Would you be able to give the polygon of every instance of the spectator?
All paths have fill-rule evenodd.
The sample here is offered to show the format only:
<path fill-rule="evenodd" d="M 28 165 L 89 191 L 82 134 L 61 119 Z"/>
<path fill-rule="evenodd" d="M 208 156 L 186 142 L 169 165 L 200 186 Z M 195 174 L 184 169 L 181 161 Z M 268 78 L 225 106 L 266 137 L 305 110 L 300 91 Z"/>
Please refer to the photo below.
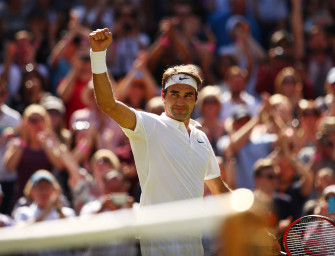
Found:
<path fill-rule="evenodd" d="M 115 89 L 115 95 L 119 100 L 136 109 L 145 109 L 145 104 L 152 98 L 158 94 L 158 86 L 147 67 L 147 54 L 144 50 L 138 53 L 138 57 L 134 62 L 132 67 L 127 74 L 123 78 L 119 80 Z"/>
<path fill-rule="evenodd" d="M 16 221 L 16 225 L 21 226 L 28 225 L 42 221 L 47 221 L 70 217 L 74 217 L 75 213 L 73 209 L 62 205 L 60 200 L 61 192 L 62 194 L 60 187 L 55 178 L 48 170 L 36 170 L 26 183 L 24 191 L 25 195 L 32 203 L 28 206 L 21 206 L 15 209 L 13 213 L 14 219 Z M 38 255 L 73 255 L 69 250 L 56 250 L 54 251 L 40 251 Z"/>
<path fill-rule="evenodd" d="M 41 105 L 46 109 L 50 119 L 53 132 L 61 142 L 69 148 L 71 147 L 72 139 L 72 134 L 70 130 L 65 127 L 65 122 L 64 118 L 65 114 L 65 106 L 60 98 L 50 95 L 45 97 L 41 101 Z M 72 200 L 71 193 L 70 189 L 68 185 L 68 178 L 69 178 L 68 174 L 64 168 L 60 170 L 55 168 L 54 167 L 52 171 L 60 185 L 64 194 L 70 203 Z"/>
<path fill-rule="evenodd" d="M 26 224 L 30 224 L 41 221 L 63 218 L 76 216 L 73 209 L 63 206 L 60 200 L 60 197 L 62 193 L 61 189 L 55 177 L 47 170 L 40 169 L 33 173 L 27 182 L 24 189 L 24 196 L 32 203 L 28 206 L 24 206 L 16 208 L 13 213 L 14 218 L 18 224 L 23 222 Z"/>
<path fill-rule="evenodd" d="M 48 92 L 49 88 L 48 79 L 42 76 L 40 72 L 36 69 L 38 68 L 31 63 L 22 70 L 21 75 L 22 81 L 21 79 L 21 84 L 19 92 L 11 103 L 15 108 L 15 109 L 21 113 L 25 110 L 25 108 L 31 104 L 38 104 L 42 99 L 44 97 L 51 94 Z"/>
<path fill-rule="evenodd" d="M 74 111 L 70 119 L 70 130 L 74 131 L 76 136 L 79 133 L 85 133 L 85 130 L 89 130 L 92 132 L 86 134 L 94 137 L 91 137 L 94 148 L 99 149 L 105 148 L 114 151 L 119 145 L 123 144 L 123 139 L 124 137 L 121 128 L 114 121 L 109 119 L 98 107 L 95 101 L 94 94 L 93 85 L 93 81 L 91 80 L 88 85 L 83 91 L 81 96 L 82 100 L 87 107 Z M 77 147 L 79 145 L 76 143 Z"/>
<path fill-rule="evenodd" d="M 49 22 L 48 17 L 46 12 L 39 8 L 40 7 L 35 6 L 29 11 L 26 19 L 27 27 L 31 34 L 31 42 L 34 48 L 36 53 L 35 58 L 36 62 L 42 64 L 47 65 L 47 61 L 50 54 L 51 49 L 51 45 L 50 45 L 48 32 L 49 26 Z"/>
<path fill-rule="evenodd" d="M 70 147 L 71 139 L 71 131 L 66 128 L 65 129 L 64 116 L 65 112 L 65 108 L 64 104 L 60 98 L 50 95 L 47 96 L 42 98 L 40 102 L 41 105 L 46 109 L 50 119 L 52 128 L 55 133 L 59 138 L 62 143 L 63 143 L 68 147 Z"/>
<path fill-rule="evenodd" d="M 15 201 L 23 195 L 23 189 L 30 176 L 39 169 L 51 170 L 55 167 L 62 170 L 62 165 L 59 156 L 59 148 L 54 145 L 54 138 L 48 114 L 42 106 L 37 104 L 32 104 L 25 109 L 21 126 L 19 128 L 19 136 L 12 139 L 8 144 L 3 158 L 6 168 L 10 171 L 17 170 L 17 188 L 15 196 Z"/>
<path fill-rule="evenodd" d="M 322 110 L 322 114 L 329 116 L 335 116 L 335 108 L 334 104 L 335 100 L 334 101 L 335 95 L 335 67 L 332 67 L 329 71 L 327 75 L 326 80 L 324 85 L 324 89 L 326 93 L 325 97 L 321 96 L 316 99 L 316 104 L 317 102 L 319 106 L 321 112 Z"/>
<path fill-rule="evenodd" d="M 15 35 L 16 54 L 15 55 L 15 64 L 19 66 L 20 69 L 24 71 L 26 68 L 27 70 L 27 65 L 31 65 L 32 64 L 44 78 L 48 79 L 49 77 L 49 72 L 46 64 L 41 63 L 37 62 L 36 57 L 36 50 L 34 47 L 32 39 L 32 33 L 27 30 L 19 30 Z"/>
<path fill-rule="evenodd" d="M 57 92 L 58 96 L 62 99 L 66 107 L 66 127 L 69 128 L 70 122 L 69 124 L 70 118 L 73 112 L 79 109 L 85 108 L 86 106 L 82 99 L 81 95 L 83 91 L 88 85 L 92 78 L 91 64 L 87 47 L 79 50 L 78 54 L 72 59 L 73 63 L 71 68 L 65 77 L 62 79 L 57 88 Z"/>
<path fill-rule="evenodd" d="M 6 100 L 6 104 L 11 107 L 16 107 L 12 104 L 20 89 L 21 81 L 21 70 L 18 66 L 14 64 L 15 60 L 16 50 L 16 45 L 14 41 L 10 41 L 5 45 L 5 49 L 4 60 L 3 62 L 0 66 L 1 80 L 6 83 L 7 90 L 8 92 L 8 96 Z"/>
<path fill-rule="evenodd" d="M 335 143 L 334 139 L 335 129 L 335 117 L 330 116 L 326 116 L 321 119 L 317 132 L 317 140 L 316 151 L 311 156 L 309 160 L 309 164 L 314 173 L 318 170 L 322 168 L 327 167 L 333 168 L 335 163 L 334 152 L 334 147 Z"/>
<path fill-rule="evenodd" d="M 62 15 L 59 15 L 59 11 L 61 7 L 63 0 L 56 3 L 55 3 L 51 0 L 36 0 L 31 8 L 31 10 L 33 10 L 37 9 L 37 10 L 42 12 L 45 16 L 45 20 L 46 26 L 45 35 L 48 39 L 48 51 L 49 49 L 48 56 L 50 53 L 50 49 L 51 49 L 56 45 L 55 41 L 60 39 L 59 38 L 59 33 L 58 29 L 62 29 L 59 25 L 62 23 L 61 19 L 68 15 L 68 11 L 64 8 L 63 13 Z"/>
<path fill-rule="evenodd" d="M 111 46 L 111 51 L 107 55 L 107 64 L 109 68 L 109 73 L 117 80 L 124 77 L 131 69 L 133 65 L 133 63 L 137 58 L 140 50 L 146 49 L 150 43 L 150 39 L 147 34 L 141 31 L 141 27 L 139 26 L 138 11 L 135 6 L 129 3 L 124 3 L 120 9 L 115 13 L 115 23 L 112 27 L 112 31 L 115 38 L 114 42 Z"/>
<path fill-rule="evenodd" d="M 225 134 L 225 130 L 224 123 L 219 117 L 221 107 L 220 94 L 220 89 L 218 86 L 214 86 L 208 85 L 201 89 L 199 93 L 199 97 L 197 105 L 199 112 L 199 118 L 196 119 L 201 125 L 200 129 L 205 132 L 213 148 L 216 155 L 218 155 L 216 151 L 216 144 L 219 138 Z"/>
<path fill-rule="evenodd" d="M 4 32 L 7 38 L 12 39 L 14 38 L 15 33 L 16 33 L 21 30 L 26 29 L 26 20 L 28 12 L 30 8 L 29 3 L 21 0 L 17 0 L 13 1 L 9 1 L 5 3 L 5 6 L 2 11 L 0 15 L 0 16 L 3 21 L 5 25 L 2 27 L 6 30 Z"/>
<path fill-rule="evenodd" d="M 259 26 L 257 22 L 254 18 L 252 13 L 248 12 L 247 7 L 247 2 L 249 1 L 243 0 L 229 0 L 229 9 L 225 9 L 224 11 L 220 11 L 212 13 L 208 18 L 208 23 L 211 27 L 211 28 L 217 39 L 217 50 L 222 46 L 227 45 L 232 42 L 228 32 L 226 28 L 227 21 L 231 16 L 236 15 L 241 15 L 245 17 L 248 21 L 250 25 L 250 30 L 252 35 L 258 43 L 261 43 L 261 32 Z"/>
<path fill-rule="evenodd" d="M 322 196 L 319 201 L 317 206 L 315 207 L 314 214 L 325 216 L 333 220 L 335 219 L 335 185 L 333 184 L 328 186 L 323 190 L 322 195 Z"/>
<path fill-rule="evenodd" d="M 253 167 L 253 173 L 255 181 L 255 187 L 253 191 L 258 204 L 263 208 L 266 213 L 266 225 L 272 234 L 278 235 L 278 229 L 279 219 L 275 203 L 275 195 L 279 180 L 278 181 L 279 172 L 278 168 L 271 158 L 259 158 L 255 163 Z"/>
<path fill-rule="evenodd" d="M 115 170 L 108 170 L 101 178 L 103 189 L 101 196 L 96 200 L 86 203 L 81 210 L 80 215 L 92 214 L 104 212 L 108 211 L 112 211 L 127 208 L 132 208 L 134 201 L 132 197 L 128 195 L 129 184 L 126 179 L 122 172 Z"/>
<path fill-rule="evenodd" d="M 190 58 L 190 62 L 200 67 L 203 73 L 205 84 L 210 84 L 214 83 L 214 75 L 212 72 L 214 56 L 216 49 L 216 40 L 215 36 L 207 25 L 203 23 L 199 16 L 193 13 L 193 6 L 189 3 L 176 1 L 175 8 L 177 13 L 175 17 L 179 22 L 176 32 L 187 47 L 189 54 Z M 178 5 L 184 6 L 186 8 L 183 10 L 190 10 L 186 13 L 179 10 L 178 12 Z"/>
<path fill-rule="evenodd" d="M 83 26 L 81 26 L 79 21 L 75 15 L 71 15 L 70 19 L 67 25 L 68 29 L 61 39 L 57 41 L 57 42 L 50 52 L 49 60 L 50 74 L 50 87 L 52 94 L 56 95 L 57 87 L 60 82 L 67 74 L 75 63 L 76 56 L 77 56 L 80 48 L 83 44 L 83 38 L 87 37 L 89 33 L 89 29 Z"/>
<path fill-rule="evenodd" d="M 104 212 L 114 211 L 133 207 L 134 199 L 128 195 L 127 190 L 128 185 L 126 180 L 122 173 L 116 170 L 110 170 L 104 175 L 103 179 L 104 187 L 103 194 L 99 198 L 84 205 L 80 213 L 80 215 L 98 214 Z M 126 240 L 114 241 L 109 244 L 104 244 L 100 246 L 93 246 L 89 247 L 85 253 L 86 256 L 95 255 L 117 255 L 121 256 L 125 255 L 134 256 L 138 255 L 138 251 L 135 239 Z"/>
<path fill-rule="evenodd" d="M 313 26 L 319 26 L 329 31 L 331 30 L 333 25 L 334 25 L 334 6 L 332 2 L 330 1 L 322 1 L 306 0 L 303 4 L 303 13 L 304 17 L 303 26 L 303 30 L 306 32 L 311 30 Z"/>
<path fill-rule="evenodd" d="M 330 186 L 335 184 L 335 174 L 334 169 L 327 167 L 326 167 L 318 170 L 315 176 L 315 182 L 316 198 L 320 198 L 322 195 L 322 193 L 326 187 Z"/>
<path fill-rule="evenodd" d="M 270 40 L 271 35 L 276 31 L 284 28 L 289 18 L 289 7 L 287 1 L 279 0 L 274 0 L 276 1 L 270 0 L 262 1 L 256 0 L 258 1 L 253 1 L 254 7 L 254 14 L 262 32 L 261 34 L 262 40 L 261 42 L 263 47 L 268 48 Z"/>
<path fill-rule="evenodd" d="M 219 53 L 214 56 L 214 70 L 213 70 L 215 77 L 215 84 L 219 86 L 220 86 L 221 93 L 223 93 L 230 90 L 226 82 L 226 74 L 230 67 L 238 65 L 237 61 L 234 57 L 233 53 L 229 51 L 220 51 Z"/>
<path fill-rule="evenodd" d="M 303 82 L 301 77 L 299 73 L 295 68 L 291 67 L 284 67 L 276 76 L 274 82 L 275 88 L 275 92 L 278 93 L 285 95 L 290 101 L 293 111 L 294 117 L 298 116 L 299 105 L 299 101 L 303 98 Z"/>
<path fill-rule="evenodd" d="M 232 110 L 231 118 L 232 128 L 228 135 L 225 135 L 220 138 L 217 143 L 217 151 L 222 154 L 227 167 L 226 173 L 228 185 L 233 188 L 243 188 L 254 189 L 254 179 L 252 169 L 252 167 L 257 160 L 261 158 L 264 158 L 271 153 L 274 148 L 274 144 L 277 139 L 277 135 L 268 133 L 266 126 L 262 125 L 263 116 L 269 113 L 269 104 L 266 99 L 265 99 L 257 115 L 253 117 L 244 105 L 236 105 Z M 230 122 L 229 118 L 226 122 Z"/>
<path fill-rule="evenodd" d="M 303 207 L 309 196 L 313 188 L 314 180 L 314 175 L 310 168 L 299 160 L 289 147 L 288 139 L 286 135 L 281 135 L 278 139 L 278 149 L 273 152 L 271 156 L 279 168 L 279 184 L 276 196 L 277 196 L 276 203 L 279 213 L 279 219 L 282 220 L 286 219 L 292 221 L 302 216 Z M 288 202 L 291 207 L 285 207 Z M 283 205 L 284 201 L 285 205 Z"/>
<path fill-rule="evenodd" d="M 265 60 L 266 55 L 265 51 L 259 43 L 257 43 L 250 33 L 250 25 L 247 20 L 243 16 L 239 15 L 232 15 L 227 21 L 226 27 L 233 42 L 225 46 L 219 47 L 219 54 L 222 52 L 231 52 L 237 61 L 239 67 L 246 69 L 248 71 L 246 91 L 258 99 L 259 97 L 258 93 L 256 93 L 255 88 L 256 78 L 259 64 Z"/>
<path fill-rule="evenodd" d="M 20 71 L 14 79 L 15 80 L 10 80 L 10 86 L 14 86 L 10 93 L 11 97 L 9 102 L 11 107 L 22 113 L 25 107 L 30 104 L 38 102 L 42 92 L 48 91 L 49 87 L 48 85 L 49 73 L 47 66 L 36 61 L 36 51 L 32 43 L 32 35 L 28 30 L 23 30 L 15 33 L 15 39 L 9 46 L 9 52 L 7 57 L 11 62 L 11 66 L 17 67 Z M 29 83 L 26 86 L 25 82 L 30 79 L 35 83 Z M 32 77 L 36 77 L 37 79 L 32 79 Z"/>
<path fill-rule="evenodd" d="M 153 114 L 161 115 L 164 111 L 164 103 L 161 98 L 160 96 L 156 96 L 152 98 L 146 103 L 145 110 L 146 111 L 150 113 L 155 113 Z"/>
<path fill-rule="evenodd" d="M 314 100 L 309 100 L 301 99 L 298 104 L 299 108 L 298 113 L 299 126 L 295 132 L 294 147 L 295 152 L 299 155 L 305 152 L 315 152 L 317 143 L 317 130 L 318 124 L 320 120 L 320 111 L 315 104 Z"/>
<path fill-rule="evenodd" d="M 226 82 L 229 88 L 229 91 L 223 93 L 221 97 L 222 106 L 221 108 L 220 119 L 225 120 L 231 115 L 232 108 L 236 105 L 242 104 L 246 106 L 251 116 L 255 116 L 257 113 L 259 104 L 256 98 L 250 94 L 246 92 L 246 85 L 248 74 L 246 70 L 237 66 L 233 66 L 229 68 L 226 74 Z"/>
<path fill-rule="evenodd" d="M 164 71 L 167 66 L 173 65 L 181 63 L 191 63 L 191 58 L 189 50 L 179 34 L 178 27 L 180 23 L 179 19 L 174 17 L 169 18 L 164 18 L 160 20 L 159 27 L 159 33 L 157 37 L 150 47 L 150 53 L 148 56 L 148 67 L 157 82 L 161 80 L 161 75 Z"/>
<path fill-rule="evenodd" d="M 104 174 L 108 172 L 108 170 L 113 169 L 120 170 L 121 167 L 119 158 L 111 151 L 107 149 L 101 149 L 96 151 L 92 156 L 90 164 L 90 168 L 86 169 L 80 167 L 73 156 L 69 152 L 65 146 L 61 152 L 61 158 L 63 163 L 69 173 L 70 177 L 69 181 L 69 185 L 71 189 L 73 198 L 72 199 L 76 212 L 79 213 L 83 205 L 90 201 L 94 200 L 100 197 L 104 190 L 103 178 Z"/>
<path fill-rule="evenodd" d="M 115 13 L 115 9 L 111 5 L 110 1 L 104 0 L 95 1 L 89 0 L 86 0 L 75 3 L 71 10 L 72 14 L 77 16 L 77 18 L 82 25 L 91 29 L 96 29 L 102 27 L 109 27 L 114 25 Z"/>
<path fill-rule="evenodd" d="M 275 123 L 276 121 L 278 127 L 280 127 L 281 131 L 285 134 L 289 134 L 294 133 L 296 127 L 297 127 L 298 120 L 293 118 L 293 111 L 291 103 L 288 97 L 282 94 L 274 94 L 269 97 L 269 101 L 272 107 L 273 115 L 275 118 Z M 274 127 L 270 127 L 269 130 L 275 133 L 277 128 L 275 125 Z"/>
<path fill-rule="evenodd" d="M 335 58 L 334 53 L 331 49 L 330 38 L 327 32 L 322 27 L 318 26 L 313 26 L 308 33 L 306 41 L 307 48 L 305 52 L 306 71 L 311 82 L 315 93 L 315 97 L 323 96 L 327 93 L 324 90 L 324 85 L 326 80 L 327 74 L 331 68 L 335 65 Z"/>
<path fill-rule="evenodd" d="M 4 212 L 0 210 L 0 228 L 2 227 L 6 227 L 14 225 L 14 221 L 10 215 L 11 214 L 7 214 L 3 213 Z M 1 183 L 0 186 L 0 208 L 2 205 L 4 194 L 2 190 Z"/>
<path fill-rule="evenodd" d="M 21 116 L 18 112 L 11 108 L 7 105 L 5 103 L 8 98 L 9 94 L 8 89 L 8 81 L 9 65 L 6 65 L 4 72 L 0 76 L 0 158 L 2 159 L 5 153 L 8 141 L 13 137 L 16 136 L 17 129 L 21 122 Z M 2 196 L 2 202 L 0 205 L 0 212 L 6 214 L 10 214 L 14 203 L 14 194 L 17 177 L 16 171 L 10 172 L 6 168 L 3 159 L 0 162 L 0 184 L 4 193 Z"/>
<path fill-rule="evenodd" d="M 292 5 L 290 17 L 290 26 L 273 32 L 271 35 L 268 48 L 266 48 L 268 53 L 268 58 L 260 67 L 257 77 L 255 90 L 260 94 L 263 92 L 274 93 L 274 80 L 280 70 L 285 67 L 294 67 L 299 70 L 301 76 L 304 84 L 304 95 L 309 98 L 315 97 L 313 89 L 308 77 L 303 59 L 305 46 L 304 45 L 301 10 L 301 5 L 300 1 L 291 1 Z"/>

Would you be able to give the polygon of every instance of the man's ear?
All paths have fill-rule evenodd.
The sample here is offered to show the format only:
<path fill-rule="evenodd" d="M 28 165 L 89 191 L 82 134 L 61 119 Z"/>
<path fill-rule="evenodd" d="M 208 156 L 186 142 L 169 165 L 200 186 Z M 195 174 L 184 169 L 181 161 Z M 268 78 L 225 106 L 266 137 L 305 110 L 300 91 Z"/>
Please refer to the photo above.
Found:
<path fill-rule="evenodd" d="M 165 102 L 165 96 L 166 90 L 162 89 L 161 92 L 162 101 Z"/>

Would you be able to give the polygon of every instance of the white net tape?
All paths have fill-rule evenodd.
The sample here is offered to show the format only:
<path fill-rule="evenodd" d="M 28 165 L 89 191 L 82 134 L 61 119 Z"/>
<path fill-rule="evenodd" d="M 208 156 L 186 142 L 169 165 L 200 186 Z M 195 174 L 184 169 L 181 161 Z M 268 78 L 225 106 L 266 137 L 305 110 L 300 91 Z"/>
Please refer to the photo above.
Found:
<path fill-rule="evenodd" d="M 161 204 L 137 209 L 126 209 L 87 216 L 41 222 L 26 226 L 18 226 L 3 228 L 0 229 L 0 254 L 24 251 L 32 251 L 44 249 L 67 248 L 73 248 L 90 245 L 95 245 L 121 239 L 133 239 L 140 234 L 142 235 L 159 237 L 162 234 L 166 235 L 170 233 L 183 231 L 187 230 L 189 234 L 199 231 L 212 233 L 219 225 L 224 217 L 235 212 L 241 212 L 249 209 L 253 203 L 253 198 L 252 193 L 248 190 L 242 189 L 230 194 L 226 194 L 215 197 L 208 197 L 204 199 L 198 199 Z"/>

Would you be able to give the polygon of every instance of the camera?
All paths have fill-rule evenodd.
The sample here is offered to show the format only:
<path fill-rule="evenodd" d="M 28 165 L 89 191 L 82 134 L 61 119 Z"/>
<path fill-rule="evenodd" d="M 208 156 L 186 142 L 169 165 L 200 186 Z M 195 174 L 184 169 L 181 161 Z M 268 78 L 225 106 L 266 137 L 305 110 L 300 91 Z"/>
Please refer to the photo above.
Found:
<path fill-rule="evenodd" d="M 123 29 L 128 32 L 132 30 L 133 29 L 132 24 L 131 24 L 128 22 L 124 22 L 122 25 Z"/>
<path fill-rule="evenodd" d="M 111 193 L 109 196 L 109 198 L 113 203 L 114 204 L 118 206 L 121 206 L 127 203 L 128 199 L 128 193 L 125 193 L 122 192 L 118 193 Z"/>

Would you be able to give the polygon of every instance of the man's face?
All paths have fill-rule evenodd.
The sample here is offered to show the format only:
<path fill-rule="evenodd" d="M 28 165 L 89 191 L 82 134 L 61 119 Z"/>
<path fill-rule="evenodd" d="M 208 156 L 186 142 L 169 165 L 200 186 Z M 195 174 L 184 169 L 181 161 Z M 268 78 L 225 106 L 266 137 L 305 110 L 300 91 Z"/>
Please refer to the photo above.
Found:
<path fill-rule="evenodd" d="M 239 75 L 232 75 L 227 81 L 227 83 L 229 87 L 232 94 L 238 94 L 244 90 L 245 90 L 245 86 L 246 86 L 245 82 L 245 78 L 243 76 Z"/>
<path fill-rule="evenodd" d="M 277 188 L 278 184 L 278 174 L 274 168 L 270 167 L 265 169 L 264 169 L 259 177 L 256 177 L 256 181 L 258 188 L 259 189 L 266 193 L 273 193 L 276 188 Z"/>
<path fill-rule="evenodd" d="M 164 98 L 163 96 L 162 98 L 165 104 L 165 109 L 166 115 L 173 119 L 183 122 L 188 121 L 195 105 L 196 101 L 196 92 L 194 88 L 189 85 L 183 84 L 174 84 L 167 88 L 167 92 Z"/>

